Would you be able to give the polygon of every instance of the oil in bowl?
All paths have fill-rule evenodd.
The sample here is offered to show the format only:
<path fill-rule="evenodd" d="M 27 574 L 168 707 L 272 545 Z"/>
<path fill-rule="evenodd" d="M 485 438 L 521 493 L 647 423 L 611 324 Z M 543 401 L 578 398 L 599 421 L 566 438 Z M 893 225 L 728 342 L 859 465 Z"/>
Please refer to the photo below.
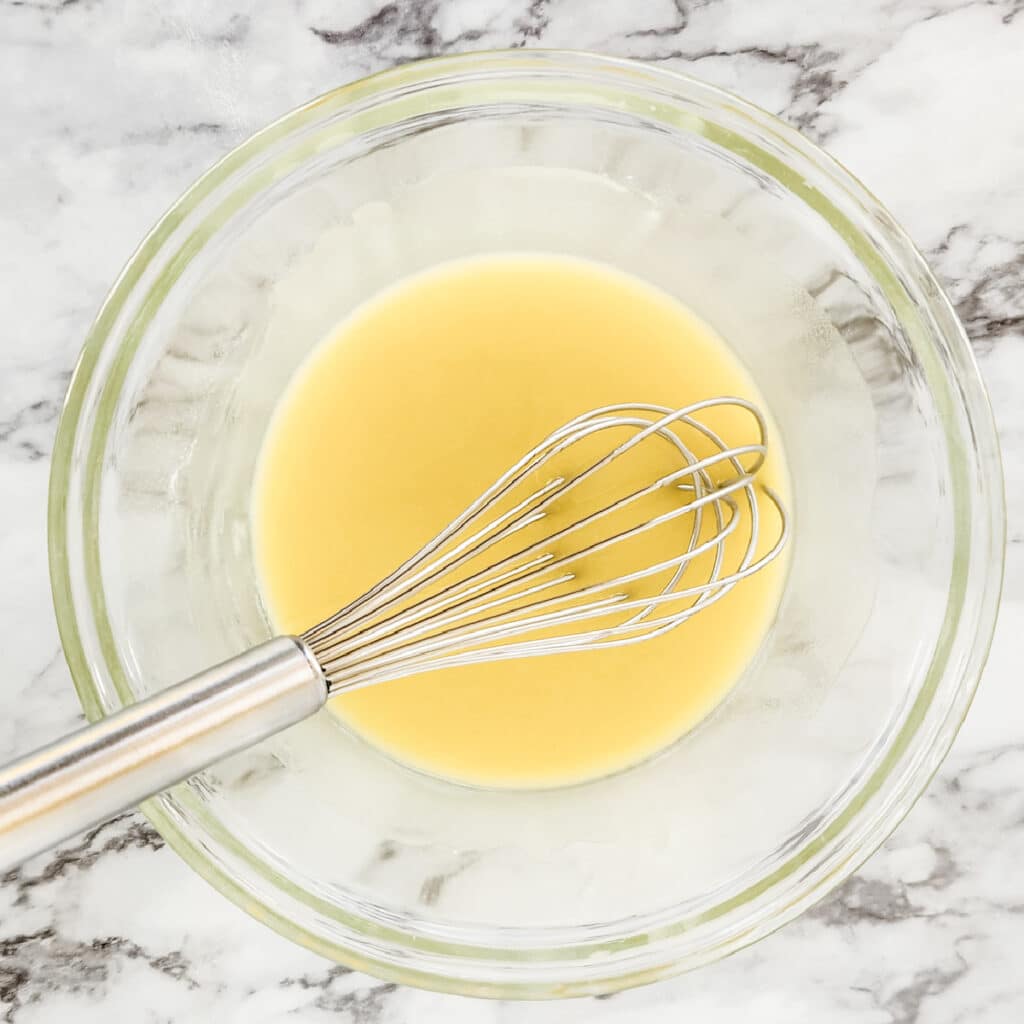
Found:
<path fill-rule="evenodd" d="M 678 407 L 725 394 L 766 406 L 750 375 L 720 337 L 677 301 L 641 280 L 591 261 L 515 252 L 452 262 L 407 278 L 363 304 L 305 361 L 279 404 L 262 451 L 254 495 L 254 538 L 268 611 L 280 631 L 300 633 L 366 591 L 440 530 L 539 439 L 583 411 L 629 400 Z M 334 698 L 332 709 L 340 721 L 379 748 L 410 765 L 461 782 L 491 786 L 555 786 L 604 776 L 646 759 L 675 741 L 709 715 L 742 675 L 773 621 L 785 578 L 785 558 L 775 560 L 678 628 L 641 644 L 534 659 L 500 661 L 415 675 Z M 586 570 L 606 578 L 667 558 L 673 528 L 653 531 L 630 548 L 591 555 Z M 788 487 L 784 456 L 775 435 L 757 477 L 787 503 Z M 752 424 L 739 408 L 722 408 L 712 425 L 731 445 L 752 441 Z M 616 472 L 656 480 L 658 448 L 645 447 L 641 460 Z M 725 543 L 725 561 L 739 562 L 745 537 L 737 531 Z M 585 496 L 556 514 L 570 520 L 586 516 Z M 615 490 L 618 480 L 604 478 L 602 486 Z"/>

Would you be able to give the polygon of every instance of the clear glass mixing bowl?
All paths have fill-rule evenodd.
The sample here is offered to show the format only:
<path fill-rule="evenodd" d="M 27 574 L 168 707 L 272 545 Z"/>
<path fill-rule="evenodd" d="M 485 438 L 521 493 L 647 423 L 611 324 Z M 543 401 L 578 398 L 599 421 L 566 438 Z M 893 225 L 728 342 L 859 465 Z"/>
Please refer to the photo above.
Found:
<path fill-rule="evenodd" d="M 705 963 L 755 940 L 794 916 L 852 871 L 879 844 L 926 785 L 964 717 L 989 645 L 1000 587 L 1003 532 L 1001 477 L 993 421 L 962 329 L 920 257 L 878 203 L 836 163 L 780 122 L 730 95 L 681 75 L 624 61 L 570 53 L 517 52 L 473 55 L 408 65 L 327 94 L 259 133 L 210 170 L 164 217 L 123 272 L 92 329 L 73 380 L 55 448 L 49 517 L 52 578 L 61 635 L 84 707 L 96 719 L 269 635 L 254 575 L 248 509 L 253 467 L 270 411 L 299 362 L 354 305 L 401 276 L 444 259 L 497 250 L 555 251 L 600 260 L 655 282 L 716 327 L 753 372 L 782 432 L 796 491 L 791 573 L 776 625 L 746 677 L 711 719 L 665 754 L 616 777 L 550 792 L 491 792 L 433 779 L 392 762 L 321 715 L 148 802 L 145 811 L 180 856 L 254 916 L 316 951 L 389 979 L 465 993 L 541 997 L 605 992 Z M 517 395 L 494 415 L 514 415 Z"/>

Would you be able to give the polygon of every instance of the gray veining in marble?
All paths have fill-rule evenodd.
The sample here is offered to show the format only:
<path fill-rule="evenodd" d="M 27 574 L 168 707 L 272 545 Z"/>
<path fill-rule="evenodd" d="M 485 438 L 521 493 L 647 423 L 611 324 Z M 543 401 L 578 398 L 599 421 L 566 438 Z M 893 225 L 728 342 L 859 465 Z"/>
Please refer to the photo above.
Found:
<path fill-rule="evenodd" d="M 322 91 L 383 67 L 426 55 L 505 46 L 580 47 L 665 62 L 742 93 L 823 143 L 867 183 L 909 230 L 943 280 L 970 334 L 991 394 L 1004 450 L 1009 508 L 1008 580 L 995 646 L 973 713 L 934 784 L 882 850 L 830 898 L 782 932 L 729 960 L 683 978 L 605 999 L 558 1004 L 491 1004 L 398 988 L 334 966 L 280 939 L 208 889 L 137 815 L 126 815 L 5 876 L 0 891 L 0 1020 L 6 1024 L 194 1021 L 503 1024 L 693 1020 L 705 1023 L 823 1021 L 845 1024 L 998 1024 L 1024 1018 L 1024 699 L 1019 670 L 1024 648 L 1024 296 L 1024 4 L 1019 0 L 811 0 L 347 0 L 291 0 L 269 4 L 196 0 L 120 5 L 104 0 L 0 0 L 0 624 L 0 755 L 7 757 L 73 727 L 81 718 L 56 636 L 45 564 L 45 510 L 48 464 L 60 404 L 79 345 L 105 291 L 143 233 L 196 175 L 255 128 Z"/>

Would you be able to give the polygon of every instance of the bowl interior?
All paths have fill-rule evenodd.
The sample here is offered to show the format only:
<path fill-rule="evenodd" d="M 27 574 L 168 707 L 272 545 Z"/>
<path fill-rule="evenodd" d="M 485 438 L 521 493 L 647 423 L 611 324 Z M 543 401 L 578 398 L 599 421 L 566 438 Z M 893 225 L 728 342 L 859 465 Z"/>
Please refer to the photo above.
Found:
<path fill-rule="evenodd" d="M 680 299 L 719 331 L 750 369 L 770 405 L 789 460 L 795 504 L 790 576 L 776 625 L 740 685 L 707 722 L 660 757 L 612 778 L 551 792 L 495 792 L 453 785 L 396 764 L 320 715 L 208 771 L 159 800 L 162 825 L 187 839 L 191 858 L 230 878 L 237 898 L 322 951 L 391 972 L 423 970 L 450 986 L 571 982 L 606 988 L 627 971 L 697 960 L 801 897 L 800 879 L 863 844 L 871 807 L 895 799 L 965 698 L 961 676 L 946 671 L 968 572 L 963 528 L 971 513 L 969 426 L 942 334 L 916 281 L 893 270 L 884 223 L 864 214 L 831 167 L 820 168 L 751 112 L 696 84 L 596 66 L 516 65 L 485 74 L 400 78 L 300 111 L 230 158 L 176 208 L 143 250 L 99 328 L 108 336 L 76 383 L 81 406 L 68 461 L 66 558 L 92 711 L 104 713 L 269 636 L 253 565 L 249 505 L 254 466 L 271 411 L 303 358 L 356 304 L 405 275 L 445 260 L 501 250 L 557 252 L 604 262 L 644 278 Z M 495 415 L 515 415 L 515 394 Z"/>

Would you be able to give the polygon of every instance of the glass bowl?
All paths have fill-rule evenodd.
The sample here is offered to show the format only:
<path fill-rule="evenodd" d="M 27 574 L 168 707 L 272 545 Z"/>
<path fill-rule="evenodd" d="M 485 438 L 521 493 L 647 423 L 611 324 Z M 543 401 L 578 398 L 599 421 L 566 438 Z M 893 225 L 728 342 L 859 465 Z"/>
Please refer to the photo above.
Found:
<path fill-rule="evenodd" d="M 171 846 L 216 887 L 260 920 L 324 955 L 391 980 L 481 996 L 546 997 L 608 992 L 712 961 L 769 933 L 842 880 L 884 839 L 929 781 L 965 715 L 990 643 L 1000 587 L 1004 522 L 997 443 L 987 402 L 962 329 L 918 253 L 877 202 L 835 162 L 785 125 L 735 97 L 677 73 L 586 54 L 520 51 L 462 56 L 408 65 L 337 90 L 286 116 L 225 157 L 175 204 L 134 255 L 96 319 L 72 382 L 54 453 L 49 519 L 52 581 L 61 636 L 83 705 L 94 720 L 264 638 L 272 631 L 255 582 L 248 514 L 253 468 L 270 412 L 299 362 L 356 304 L 400 277 L 443 260 L 494 251 L 553 251 L 605 262 L 642 277 L 681 299 L 726 338 L 757 379 L 781 431 L 793 479 L 795 530 L 788 583 L 775 625 L 745 677 L 714 715 L 668 751 L 633 770 L 584 785 L 545 791 L 488 791 L 434 779 L 389 760 L 322 714 L 148 802 L 144 809 Z"/>

